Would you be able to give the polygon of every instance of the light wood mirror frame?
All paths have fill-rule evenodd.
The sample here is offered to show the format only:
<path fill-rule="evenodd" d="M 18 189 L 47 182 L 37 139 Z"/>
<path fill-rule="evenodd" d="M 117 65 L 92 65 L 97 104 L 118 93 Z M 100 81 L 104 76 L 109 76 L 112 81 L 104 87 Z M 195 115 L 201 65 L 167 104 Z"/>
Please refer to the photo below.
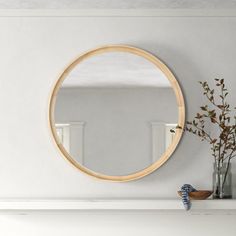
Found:
<path fill-rule="evenodd" d="M 170 82 L 174 91 L 176 97 L 178 109 L 178 124 L 180 127 L 184 127 L 185 119 L 185 108 L 183 95 L 180 87 L 175 77 L 166 65 L 160 60 L 157 57 L 142 49 L 125 45 L 110 45 L 96 48 L 85 53 L 80 56 L 75 60 L 66 68 L 57 81 L 54 87 L 50 98 L 49 109 L 49 119 L 50 129 L 54 140 L 57 146 L 64 157 L 74 166 L 78 169 L 87 174 L 94 177 L 105 180 L 117 182 L 122 182 L 134 180 L 141 178 L 151 173 L 163 165 L 170 157 L 175 150 L 181 138 L 183 131 L 182 129 L 176 129 L 176 133 L 173 141 L 170 146 L 166 149 L 165 153 L 155 162 L 148 167 L 138 172 L 131 174 L 123 176 L 111 176 L 97 173 L 83 166 L 74 159 L 66 150 L 60 142 L 58 138 L 55 125 L 54 112 L 57 94 L 63 82 L 66 78 L 69 73 L 80 63 L 84 60 L 93 56 L 99 54 L 107 52 L 125 52 L 134 54 L 145 58 L 159 68 L 165 75 Z"/>

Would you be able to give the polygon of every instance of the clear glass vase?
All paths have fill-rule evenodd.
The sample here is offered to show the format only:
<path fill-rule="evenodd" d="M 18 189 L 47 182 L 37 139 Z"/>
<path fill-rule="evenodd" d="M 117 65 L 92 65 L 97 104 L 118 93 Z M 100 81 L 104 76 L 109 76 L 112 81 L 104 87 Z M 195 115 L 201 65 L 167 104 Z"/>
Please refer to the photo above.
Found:
<path fill-rule="evenodd" d="M 214 164 L 213 181 L 213 199 L 231 199 L 232 197 L 232 183 L 231 164 L 229 163 L 219 163 L 221 164 L 216 163 Z"/>

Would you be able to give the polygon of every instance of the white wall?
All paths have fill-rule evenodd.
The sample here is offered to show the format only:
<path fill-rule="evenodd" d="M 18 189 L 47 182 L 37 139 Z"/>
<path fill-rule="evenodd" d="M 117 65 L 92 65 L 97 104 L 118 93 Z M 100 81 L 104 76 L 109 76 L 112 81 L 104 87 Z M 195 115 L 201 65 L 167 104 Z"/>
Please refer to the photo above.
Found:
<path fill-rule="evenodd" d="M 140 88 L 130 88 L 126 87 L 122 88 L 78 88 L 65 88 L 59 90 L 55 107 L 55 119 L 57 123 L 67 123 L 80 121 L 85 122 L 84 131 L 83 165 L 92 170 L 101 173 L 109 175 L 127 175 L 141 170 L 151 165 L 155 161 L 161 157 L 152 157 L 152 130 L 151 123 L 153 121 L 165 124 L 178 124 L 178 107 L 173 89 L 169 88 L 156 88 L 152 87 Z M 79 140 L 72 140 L 70 141 L 76 145 L 70 147 L 75 149 Z M 71 155 L 81 163 L 78 155 Z M 159 138 L 165 140 L 165 132 L 164 135 L 160 134 Z M 165 146 L 160 151 L 161 156 L 165 150 Z"/>
<path fill-rule="evenodd" d="M 189 117 L 196 112 L 203 101 L 197 81 L 202 80 L 210 80 L 216 77 L 224 77 L 231 91 L 231 100 L 235 102 L 236 96 L 233 90 L 236 85 L 235 75 L 236 71 L 235 63 L 236 49 L 235 45 L 236 37 L 236 18 L 231 17 L 52 17 L 11 17 L 0 17 L 0 68 L 1 72 L 0 87 L 1 126 L 0 141 L 1 145 L 0 154 L 0 198 L 64 198 L 129 197 L 143 198 L 147 197 L 162 198 L 171 198 L 176 197 L 176 190 L 184 183 L 191 183 L 197 188 L 207 189 L 211 188 L 212 163 L 208 147 L 193 137 L 186 134 L 171 159 L 160 169 L 154 173 L 140 180 L 126 183 L 112 183 L 96 180 L 85 175 L 74 168 L 63 159 L 50 137 L 50 132 L 48 126 L 48 104 L 50 93 L 57 78 L 69 62 L 83 52 L 94 47 L 107 44 L 128 44 L 143 48 L 159 56 L 173 70 L 181 85 L 186 98 L 187 112 Z M 200 216 L 182 217 L 146 214 L 129 215 L 125 216 L 121 213 L 113 213 L 97 219 L 96 214 L 90 217 L 85 215 L 69 216 L 1 216 L 0 231 L 4 235 L 26 235 L 56 235 L 78 234 L 80 230 L 85 234 L 118 235 L 122 233 L 128 235 L 158 234 L 165 235 L 179 234 L 204 235 L 221 235 L 222 229 L 218 227 L 220 223 L 227 235 L 235 235 L 236 229 L 234 216 Z"/>

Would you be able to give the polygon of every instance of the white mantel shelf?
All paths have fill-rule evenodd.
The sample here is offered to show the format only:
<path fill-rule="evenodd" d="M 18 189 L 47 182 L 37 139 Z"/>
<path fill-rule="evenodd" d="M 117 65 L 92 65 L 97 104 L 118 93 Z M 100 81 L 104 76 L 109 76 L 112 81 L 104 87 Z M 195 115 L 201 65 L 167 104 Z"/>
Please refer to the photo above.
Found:
<path fill-rule="evenodd" d="M 136 210 L 169 211 L 180 211 L 185 212 L 182 203 L 180 199 L 167 200 L 149 199 L 105 199 L 67 200 L 69 199 L 61 200 L 46 199 L 42 200 L 17 200 L 9 199 L 7 200 L 0 200 L 0 213 L 7 212 L 22 212 L 53 211 L 73 211 L 96 210 Z M 232 213 L 236 214 L 236 200 L 199 200 L 197 201 L 192 201 L 192 207 L 190 212 L 206 212 L 219 211 L 223 212 L 227 214 Z"/>

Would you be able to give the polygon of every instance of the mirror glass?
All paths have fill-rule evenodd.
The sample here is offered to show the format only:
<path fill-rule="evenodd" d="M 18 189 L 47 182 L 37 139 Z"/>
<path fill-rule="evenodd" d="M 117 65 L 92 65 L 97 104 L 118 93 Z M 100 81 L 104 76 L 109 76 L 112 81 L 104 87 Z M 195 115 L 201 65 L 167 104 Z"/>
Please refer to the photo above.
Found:
<path fill-rule="evenodd" d="M 72 159 L 81 166 L 98 174 L 109 176 L 127 176 L 144 170 L 160 159 L 172 144 L 175 138 L 176 132 L 170 132 L 175 128 L 178 123 L 179 111 L 176 94 L 169 79 L 155 64 L 143 56 L 133 53 L 125 51 L 106 51 L 90 56 L 82 60 L 65 73 L 63 78 L 58 85 L 53 112 L 53 119 L 57 142 Z"/>

